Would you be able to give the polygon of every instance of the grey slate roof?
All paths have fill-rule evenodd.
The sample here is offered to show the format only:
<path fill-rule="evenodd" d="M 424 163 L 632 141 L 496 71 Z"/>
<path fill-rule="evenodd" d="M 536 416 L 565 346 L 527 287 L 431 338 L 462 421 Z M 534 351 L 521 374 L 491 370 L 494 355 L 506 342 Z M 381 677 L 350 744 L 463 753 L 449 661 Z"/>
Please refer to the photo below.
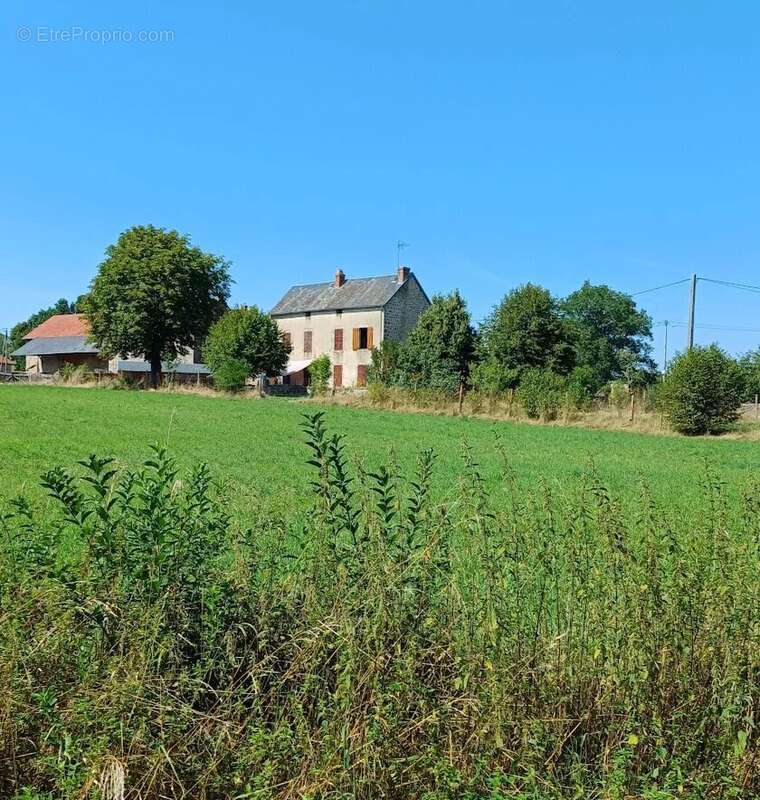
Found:
<path fill-rule="evenodd" d="M 316 311 L 329 311 L 365 308 L 382 308 L 403 284 L 398 283 L 396 274 L 392 275 L 367 278 L 347 279 L 341 287 L 336 288 L 333 282 L 304 285 L 291 287 L 270 313 L 276 315 L 295 314 Z"/>
<path fill-rule="evenodd" d="M 64 336 L 62 337 L 43 337 L 29 340 L 11 355 L 16 356 L 54 355 L 75 354 L 98 354 L 98 348 L 88 341 L 86 336 Z"/>

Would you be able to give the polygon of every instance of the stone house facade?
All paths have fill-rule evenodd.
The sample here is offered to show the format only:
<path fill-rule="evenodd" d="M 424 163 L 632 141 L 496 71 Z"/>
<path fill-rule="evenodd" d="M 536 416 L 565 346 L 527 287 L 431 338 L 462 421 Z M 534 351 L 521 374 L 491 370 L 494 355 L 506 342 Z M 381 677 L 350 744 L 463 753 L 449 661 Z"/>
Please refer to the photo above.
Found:
<path fill-rule="evenodd" d="M 395 275 L 348 280 L 342 270 L 337 271 L 332 282 L 291 287 L 271 312 L 291 347 L 289 362 L 283 377 L 284 384 L 304 385 L 308 383 L 308 366 L 317 357 L 326 354 L 330 357 L 332 368 L 331 384 L 334 388 L 364 386 L 368 369 L 372 359 L 372 349 L 386 339 L 402 341 L 431 302 L 416 277 L 407 267 L 400 267 Z"/>

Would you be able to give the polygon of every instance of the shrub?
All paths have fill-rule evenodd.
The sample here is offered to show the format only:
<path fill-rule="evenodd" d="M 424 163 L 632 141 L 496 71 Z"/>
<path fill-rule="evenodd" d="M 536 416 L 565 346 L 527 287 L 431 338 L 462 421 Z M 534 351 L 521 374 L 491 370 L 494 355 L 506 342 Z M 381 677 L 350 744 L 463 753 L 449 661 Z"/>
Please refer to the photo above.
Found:
<path fill-rule="evenodd" d="M 507 368 L 494 358 L 489 358 L 473 367 L 470 378 L 473 388 L 483 396 L 493 398 L 505 393 L 516 384 L 519 370 Z"/>
<path fill-rule="evenodd" d="M 203 359 L 215 373 L 217 369 L 231 362 L 245 363 L 248 376 L 253 377 L 260 374 L 279 375 L 287 364 L 289 349 L 277 324 L 269 315 L 254 306 L 237 308 L 227 311 L 211 328 L 203 349 Z"/>
<path fill-rule="evenodd" d="M 314 359 L 308 368 L 310 379 L 312 393 L 316 395 L 323 395 L 327 391 L 331 375 L 331 362 L 329 356 L 325 354 Z"/>
<path fill-rule="evenodd" d="M 574 368 L 567 379 L 566 386 L 566 402 L 572 408 L 578 410 L 585 410 L 589 408 L 592 400 L 593 394 L 597 386 L 597 379 L 593 369 L 587 366 L 580 366 Z"/>
<path fill-rule="evenodd" d="M 232 358 L 218 364 L 213 373 L 214 386 L 222 391 L 238 392 L 244 388 L 249 374 L 249 366 L 247 362 L 241 359 L 236 359 Z"/>
<path fill-rule="evenodd" d="M 55 375 L 55 381 L 66 384 L 79 384 L 89 382 L 93 377 L 92 372 L 86 364 L 75 365 L 65 361 Z"/>
<path fill-rule="evenodd" d="M 630 391 L 628 385 L 622 380 L 615 380 L 610 383 L 608 397 L 610 405 L 620 410 L 626 408 L 630 402 Z"/>
<path fill-rule="evenodd" d="M 708 347 L 695 347 L 673 360 L 666 374 L 661 391 L 661 397 L 663 410 L 674 429 L 688 435 L 715 434 L 727 431 L 738 418 L 745 385 L 743 373 L 738 363 L 714 344 Z"/>
<path fill-rule="evenodd" d="M 396 374 L 401 345 L 396 340 L 384 339 L 380 345 L 372 349 L 372 362 L 367 371 L 367 381 L 368 385 L 379 383 L 389 387 L 393 382 Z"/>
<path fill-rule="evenodd" d="M 760 347 L 757 350 L 746 353 L 739 361 L 741 367 L 744 375 L 745 387 L 743 398 L 745 402 L 754 402 L 756 397 L 760 395 Z"/>
<path fill-rule="evenodd" d="M 525 372 L 516 393 L 516 398 L 529 418 L 536 419 L 540 418 L 548 422 L 556 418 L 559 410 L 562 406 L 567 386 L 566 381 L 563 377 L 549 370 L 532 369 Z"/>

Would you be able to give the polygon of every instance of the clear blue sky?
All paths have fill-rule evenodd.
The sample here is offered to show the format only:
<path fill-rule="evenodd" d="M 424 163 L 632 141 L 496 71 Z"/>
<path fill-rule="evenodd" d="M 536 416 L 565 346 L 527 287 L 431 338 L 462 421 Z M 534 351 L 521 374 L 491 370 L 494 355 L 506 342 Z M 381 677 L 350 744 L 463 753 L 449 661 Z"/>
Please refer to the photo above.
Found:
<path fill-rule="evenodd" d="M 234 301 L 270 307 L 290 284 L 328 279 L 338 265 L 353 276 L 393 272 L 397 238 L 412 243 L 404 256 L 430 293 L 460 288 L 478 320 L 510 287 L 533 280 L 563 295 L 587 279 L 632 292 L 682 278 L 690 273 L 760 284 L 760 5 L 749 3 L 462 3 L 324 2 L 200 4 L 196 3 L 6 2 L 0 12 L 1 119 L 0 135 L 0 326 L 12 324 L 45 304 L 84 292 L 108 244 L 130 225 L 152 223 L 190 234 L 194 243 L 233 261 Z M 760 329 L 760 295 L 706 284 L 699 286 L 698 323 Z M 656 320 L 686 321 L 687 293 L 685 285 L 640 298 Z M 759 345 L 760 334 L 697 330 L 698 343 L 717 339 L 734 353 Z M 172 42 L 138 42 L 140 31 L 171 31 Z M 98 42 L 115 31 L 127 31 L 134 41 Z M 676 328 L 670 340 L 681 346 L 685 330 Z M 49 41 L 65 32 L 75 41 Z"/>

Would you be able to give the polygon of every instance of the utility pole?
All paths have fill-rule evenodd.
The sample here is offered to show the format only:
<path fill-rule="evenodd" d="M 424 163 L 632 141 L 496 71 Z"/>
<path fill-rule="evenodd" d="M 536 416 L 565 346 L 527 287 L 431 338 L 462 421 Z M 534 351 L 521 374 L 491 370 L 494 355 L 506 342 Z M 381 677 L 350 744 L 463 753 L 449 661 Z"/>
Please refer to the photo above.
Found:
<path fill-rule="evenodd" d="M 698 279 L 696 274 L 692 274 L 690 286 L 690 294 L 688 318 L 687 331 L 687 350 L 692 349 L 694 340 L 695 306 L 697 281 Z"/>
<path fill-rule="evenodd" d="M 668 355 L 668 341 L 669 321 L 665 319 L 664 324 L 665 333 L 664 336 L 664 350 L 663 373 L 663 378 L 666 371 L 667 371 Z"/>

